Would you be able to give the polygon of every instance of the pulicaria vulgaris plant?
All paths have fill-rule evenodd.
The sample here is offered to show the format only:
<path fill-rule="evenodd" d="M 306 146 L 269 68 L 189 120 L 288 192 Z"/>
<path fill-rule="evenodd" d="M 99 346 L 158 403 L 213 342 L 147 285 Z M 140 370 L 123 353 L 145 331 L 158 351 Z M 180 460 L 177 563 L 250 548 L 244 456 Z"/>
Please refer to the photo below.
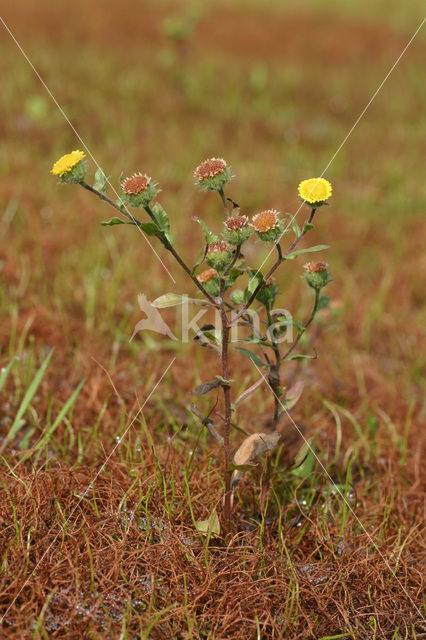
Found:
<path fill-rule="evenodd" d="M 196 337 L 198 343 L 215 349 L 220 359 L 220 373 L 195 389 L 194 396 L 201 396 L 217 389 L 223 392 L 223 412 L 216 411 L 216 404 L 206 416 L 193 404 L 193 411 L 222 446 L 224 454 L 224 475 L 223 524 L 229 529 L 235 488 L 243 475 L 260 455 L 269 453 L 281 439 L 276 427 L 281 416 L 294 406 L 303 391 L 303 382 L 298 382 L 288 390 L 281 386 L 281 366 L 290 359 L 315 356 L 295 353 L 295 348 L 319 311 L 327 306 L 329 298 L 320 294 L 329 281 L 328 266 L 325 262 L 307 262 L 303 277 L 313 294 L 312 310 L 305 323 L 297 322 L 276 306 L 278 288 L 272 276 L 281 265 L 301 254 L 326 249 L 326 244 L 295 250 L 312 228 L 315 215 L 319 208 L 326 204 L 332 193 L 332 186 L 323 178 L 313 178 L 300 182 L 298 189 L 299 196 L 308 209 L 308 217 L 301 228 L 289 214 L 287 220 L 274 209 L 263 210 L 250 218 L 241 213 L 239 206 L 224 193 L 233 177 L 230 167 L 222 158 L 209 158 L 195 169 L 196 184 L 202 191 L 217 192 L 222 205 L 223 228 L 220 232 L 212 231 L 202 219 L 192 218 L 201 225 L 205 240 L 194 266 L 188 266 L 176 249 L 167 213 L 156 199 L 160 191 L 158 185 L 146 174 L 136 173 L 120 181 L 118 198 L 115 202 L 107 196 L 106 189 L 108 181 L 102 169 L 97 170 L 92 187 L 85 180 L 87 170 L 84 152 L 76 150 L 60 158 L 53 166 L 51 173 L 65 183 L 76 183 L 93 193 L 119 212 L 120 217 L 114 217 L 103 225 L 133 224 L 149 236 L 155 236 L 173 257 L 202 294 L 202 299 L 188 299 L 191 303 L 207 305 L 216 311 L 219 326 L 204 325 Z M 265 380 L 275 403 L 269 433 L 249 434 L 231 458 L 230 433 L 238 408 Z M 241 393 L 237 398 L 233 398 L 233 374 L 230 370 L 229 347 L 237 342 L 253 345 L 259 353 L 240 346 L 236 347 L 241 355 L 250 359 L 262 375 L 256 383 Z M 243 245 L 253 239 L 267 244 L 276 255 L 276 260 L 267 273 L 246 264 Z M 153 302 L 154 306 L 163 307 L 182 303 L 182 297 L 175 294 L 165 294 Z M 139 220 L 130 211 L 136 207 L 147 214 L 145 221 Z M 214 410 L 223 423 L 219 432 L 210 416 Z M 297 334 L 283 347 L 283 339 L 290 327 Z M 237 326 L 244 331 L 244 337 L 234 335 L 233 331 Z M 217 516 L 215 512 L 210 524 L 217 527 Z M 282 246 L 290 234 L 287 247 Z M 207 268 L 200 267 L 204 261 Z"/>

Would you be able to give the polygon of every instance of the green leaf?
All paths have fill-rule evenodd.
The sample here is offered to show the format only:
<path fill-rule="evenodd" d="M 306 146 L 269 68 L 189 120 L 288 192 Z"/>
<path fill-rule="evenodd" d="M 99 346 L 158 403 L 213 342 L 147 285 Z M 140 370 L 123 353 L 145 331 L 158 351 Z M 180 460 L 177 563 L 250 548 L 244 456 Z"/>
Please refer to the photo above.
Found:
<path fill-rule="evenodd" d="M 218 516 L 216 509 L 214 509 L 208 520 L 196 521 L 195 524 L 197 531 L 205 535 L 209 536 L 220 536 L 220 524 Z"/>
<path fill-rule="evenodd" d="M 250 279 L 246 290 L 248 294 L 247 298 L 254 293 L 254 292 L 259 284 L 263 279 L 262 278 L 254 277 L 250 277 Z"/>
<path fill-rule="evenodd" d="M 222 386 L 230 386 L 232 382 L 235 382 L 235 380 L 231 379 L 228 380 L 219 375 L 214 376 L 220 381 Z"/>
<path fill-rule="evenodd" d="M 294 221 L 293 220 L 292 227 L 292 228 L 297 238 L 299 238 L 301 234 L 302 233 L 300 228 L 298 224 Z"/>
<path fill-rule="evenodd" d="M 174 240 L 172 235 L 170 231 L 170 222 L 167 214 L 165 210 L 160 203 L 155 203 L 152 208 L 152 211 L 160 228 L 171 245 L 173 245 Z"/>
<path fill-rule="evenodd" d="M 219 241 L 220 239 L 218 235 L 211 231 L 205 222 L 201 219 L 193 215 L 192 220 L 193 220 L 199 223 L 203 230 L 206 242 L 208 244 Z"/>
<path fill-rule="evenodd" d="M 295 355 L 291 355 L 285 360 L 291 360 L 310 359 L 317 359 L 317 355 L 311 356 L 309 355 L 297 354 Z"/>
<path fill-rule="evenodd" d="M 242 354 L 248 358 L 254 363 L 261 367 L 268 368 L 265 362 L 256 354 L 249 350 L 242 347 L 236 347 L 236 349 L 242 353 Z"/>
<path fill-rule="evenodd" d="M 191 270 L 191 275 L 194 276 L 199 265 L 203 262 L 205 255 L 205 247 L 201 248 L 203 249 L 200 249 L 197 255 L 196 261 L 192 269 Z"/>
<path fill-rule="evenodd" d="M 228 466 L 228 470 L 229 472 L 236 471 L 247 472 L 252 470 L 258 466 L 257 464 L 230 464 L 229 468 Z"/>
<path fill-rule="evenodd" d="M 149 236 L 156 236 L 161 238 L 163 234 L 159 227 L 153 222 L 145 222 L 147 223 L 142 223 L 138 226 Z M 132 224 L 134 223 L 129 223 Z"/>
<path fill-rule="evenodd" d="M 124 220 L 118 217 L 114 217 L 107 221 L 101 221 L 100 225 L 105 226 L 112 226 L 124 224 L 134 224 L 133 222 Z"/>
<path fill-rule="evenodd" d="M 315 228 L 314 227 L 314 225 L 310 223 L 305 223 L 303 227 L 303 233 L 305 233 L 311 229 Z"/>
<path fill-rule="evenodd" d="M 330 297 L 326 296 L 321 296 L 318 302 L 317 308 L 317 312 L 318 311 L 325 309 L 328 305 L 330 301 Z"/>
<path fill-rule="evenodd" d="M 292 326 L 296 328 L 300 331 L 304 329 L 303 324 L 300 320 L 296 321 L 290 318 L 288 318 L 284 316 L 279 316 L 273 319 L 279 323 L 280 327 L 285 327 Z"/>
<path fill-rule="evenodd" d="M 305 478 L 309 476 L 312 472 L 314 467 L 315 461 L 315 453 L 312 446 L 312 440 L 309 440 L 304 443 L 295 457 L 291 468 L 292 473 L 298 477 Z"/>
<path fill-rule="evenodd" d="M 176 306 L 187 303 L 204 306 L 213 306 L 208 300 L 195 298 L 190 298 L 186 295 L 177 294 L 173 293 L 168 293 L 159 297 L 152 302 L 151 305 L 157 308 L 164 308 Z"/>
<path fill-rule="evenodd" d="M 321 251 L 329 248 L 329 245 L 317 245 L 315 246 L 307 248 L 296 251 L 295 251 L 286 256 L 285 259 L 289 260 L 293 259 L 299 255 L 312 252 Z"/>
<path fill-rule="evenodd" d="M 115 203 L 120 210 L 121 211 L 124 213 L 127 211 L 127 207 L 126 206 L 122 199 L 119 197 L 116 201 L 116 203 Z"/>
<path fill-rule="evenodd" d="M 100 166 L 96 172 L 94 178 L 93 188 L 95 189 L 104 195 L 106 195 L 106 186 L 108 182 L 108 178 L 105 175 L 103 170 Z"/>
<path fill-rule="evenodd" d="M 233 267 L 227 276 L 226 281 L 225 287 L 226 289 L 234 285 L 236 281 L 239 277 L 245 273 L 244 271 L 237 267 Z"/>
<path fill-rule="evenodd" d="M 209 340 L 210 340 L 218 345 L 221 345 L 222 341 L 221 336 L 221 331 L 216 329 L 216 330 L 211 331 L 207 330 L 206 331 L 202 331 L 203 336 Z"/>
<path fill-rule="evenodd" d="M 161 296 L 156 299 L 151 303 L 153 307 L 160 308 L 165 308 L 179 305 L 183 304 L 184 300 L 188 298 L 179 294 L 172 293 L 168 293 Z"/>

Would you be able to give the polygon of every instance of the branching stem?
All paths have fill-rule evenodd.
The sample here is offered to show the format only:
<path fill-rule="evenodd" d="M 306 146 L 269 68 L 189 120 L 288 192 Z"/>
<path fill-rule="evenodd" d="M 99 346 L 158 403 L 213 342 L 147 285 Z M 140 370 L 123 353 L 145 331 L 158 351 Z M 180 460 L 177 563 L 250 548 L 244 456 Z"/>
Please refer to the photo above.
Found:
<path fill-rule="evenodd" d="M 196 286 L 209 301 L 212 305 L 216 307 L 218 306 L 215 300 L 205 289 L 202 285 L 192 273 L 190 268 L 186 264 L 168 240 L 162 235 L 156 236 L 160 239 L 164 246 L 173 256 L 178 263 L 191 279 Z M 78 183 L 87 190 L 95 194 L 99 198 L 104 201 L 123 215 L 130 221 L 138 227 L 142 227 L 142 222 L 136 218 L 127 210 L 121 208 L 111 199 L 84 181 Z M 146 206 L 145 209 L 153 221 L 158 224 L 153 212 L 149 206 Z"/>
<path fill-rule="evenodd" d="M 293 242 L 287 250 L 283 253 L 278 241 L 276 245 L 278 253 L 278 257 L 276 261 L 268 272 L 264 279 L 257 286 L 244 306 L 233 319 L 234 324 L 251 305 L 260 291 L 263 287 L 265 282 L 269 279 L 281 263 L 295 248 L 300 242 L 307 232 L 306 228 Z M 314 218 L 316 210 L 317 209 L 313 208 L 306 224 L 311 224 Z"/>

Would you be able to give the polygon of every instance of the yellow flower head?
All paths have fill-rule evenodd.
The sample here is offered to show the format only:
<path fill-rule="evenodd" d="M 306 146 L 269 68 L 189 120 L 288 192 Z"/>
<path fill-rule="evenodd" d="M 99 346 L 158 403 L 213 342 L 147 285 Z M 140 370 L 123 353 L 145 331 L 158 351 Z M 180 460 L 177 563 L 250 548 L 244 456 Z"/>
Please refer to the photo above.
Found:
<path fill-rule="evenodd" d="M 298 189 L 299 195 L 303 201 L 309 204 L 314 205 L 325 203 L 332 194 L 332 186 L 325 178 L 312 178 L 310 179 L 304 180 L 299 184 Z"/>
<path fill-rule="evenodd" d="M 60 177 L 72 170 L 79 162 L 85 158 L 85 153 L 79 150 L 75 150 L 70 153 L 63 156 L 58 160 L 54 164 L 51 170 L 52 175 L 60 176 Z"/>

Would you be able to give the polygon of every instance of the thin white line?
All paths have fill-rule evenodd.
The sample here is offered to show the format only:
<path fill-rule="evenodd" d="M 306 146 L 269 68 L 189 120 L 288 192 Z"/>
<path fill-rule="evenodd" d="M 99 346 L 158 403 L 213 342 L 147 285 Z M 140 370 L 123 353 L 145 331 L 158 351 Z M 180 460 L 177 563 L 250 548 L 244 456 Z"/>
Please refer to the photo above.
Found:
<path fill-rule="evenodd" d="M 10 29 L 2 17 L 0 15 L 0 20 L 12 39 L 31 68 L 42 84 L 48 94 L 76 136 L 91 158 L 98 169 L 101 168 L 92 153 L 75 128 L 47 85 Z M 154 254 L 160 262 L 174 283 L 177 283 L 172 275 L 141 228 L 137 225 L 139 231 L 152 250 Z M 106 178 L 106 182 L 110 187 L 117 198 L 120 196 L 108 178 Z M 134 219 L 133 215 L 129 210 L 127 206 L 123 203 L 126 212 Z"/>
<path fill-rule="evenodd" d="M 343 494 L 330 475 L 322 462 L 315 452 L 309 441 L 305 437 L 294 420 L 272 388 L 268 381 L 265 377 L 262 372 L 254 361 L 251 362 L 256 368 L 259 373 L 276 398 L 301 437 L 315 458 L 325 474 L 356 520 L 376 550 L 391 574 L 396 580 L 420 616 L 422 616 L 421 610 L 420 610 L 393 571 L 386 559 L 382 554 L 378 546 L 368 532 L 359 518 L 350 505 Z"/>
<path fill-rule="evenodd" d="M 425 17 L 406 45 L 372 96 L 369 101 L 360 114 L 328 163 L 320 176 L 321 179 L 343 147 L 370 106 L 399 62 L 423 26 L 426 20 Z M 306 202 L 302 202 L 296 212 L 291 218 L 277 241 L 278 243 L 293 222 L 305 203 Z M 275 246 L 273 246 L 257 270 L 252 279 L 256 278 L 257 273 L 258 273 L 275 249 Z M 312 191 L 316 185 L 312 187 L 310 194 Z"/>
<path fill-rule="evenodd" d="M 169 364 L 166 369 L 149 394 L 143 404 L 135 415 L 118 441 L 86 489 L 83 493 L 87 493 L 94 484 L 97 479 L 116 450 L 137 418 L 164 377 L 176 359 L 176 357 L 174 357 Z M 33 575 L 53 545 L 56 541 L 60 534 L 64 530 L 72 515 L 82 502 L 83 498 L 79 500 L 68 516 L 64 524 L 56 535 L 43 554 L 31 572 Z M 2 624 L 4 619 L 27 584 L 30 579 L 30 575 L 25 581 L 0 619 L 0 624 Z"/>

